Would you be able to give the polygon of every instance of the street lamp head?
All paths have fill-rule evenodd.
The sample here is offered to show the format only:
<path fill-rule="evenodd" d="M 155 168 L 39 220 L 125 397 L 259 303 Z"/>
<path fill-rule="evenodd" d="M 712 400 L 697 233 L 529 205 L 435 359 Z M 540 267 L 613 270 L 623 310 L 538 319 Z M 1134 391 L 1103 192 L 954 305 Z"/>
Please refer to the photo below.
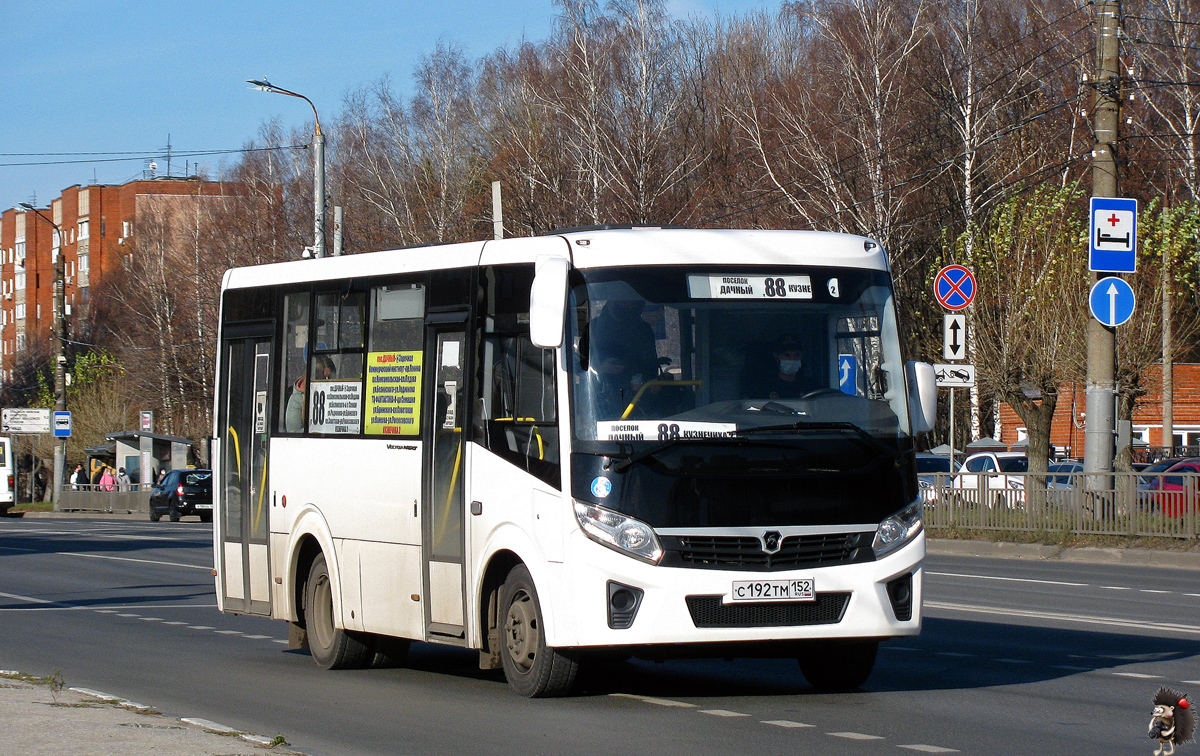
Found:
<path fill-rule="evenodd" d="M 247 83 L 252 84 L 254 89 L 261 91 L 271 91 L 275 88 L 265 78 L 262 80 L 247 80 Z"/>
<path fill-rule="evenodd" d="M 17 204 L 19 204 L 19 205 L 27 210 L 33 210 L 35 209 L 33 205 L 30 203 L 22 202 Z"/>

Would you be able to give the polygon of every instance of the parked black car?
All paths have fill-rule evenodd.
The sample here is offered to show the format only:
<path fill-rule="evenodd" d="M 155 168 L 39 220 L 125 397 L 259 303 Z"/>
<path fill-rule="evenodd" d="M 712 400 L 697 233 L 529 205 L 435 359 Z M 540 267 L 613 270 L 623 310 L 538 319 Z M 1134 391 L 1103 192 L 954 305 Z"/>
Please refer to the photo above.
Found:
<path fill-rule="evenodd" d="M 172 522 L 178 522 L 181 516 L 197 515 L 202 522 L 211 522 L 213 514 L 212 483 L 212 471 L 207 469 L 180 469 L 169 471 L 165 476 L 152 490 L 149 504 L 150 508 L 149 517 L 152 522 L 158 522 L 165 513 Z"/>

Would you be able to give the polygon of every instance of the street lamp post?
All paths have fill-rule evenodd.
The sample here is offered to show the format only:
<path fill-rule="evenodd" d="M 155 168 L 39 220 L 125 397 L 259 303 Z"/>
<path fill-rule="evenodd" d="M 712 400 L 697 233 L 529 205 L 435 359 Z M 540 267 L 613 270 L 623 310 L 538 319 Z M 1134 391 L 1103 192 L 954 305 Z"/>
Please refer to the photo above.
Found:
<path fill-rule="evenodd" d="M 65 236 L 59 226 L 29 203 L 20 203 L 21 207 L 34 213 L 53 227 L 58 236 L 58 249 L 54 264 L 53 326 L 55 411 L 66 411 L 65 380 L 65 368 L 66 358 L 64 354 L 65 334 L 64 260 L 65 256 Z M 66 438 L 60 438 L 55 445 L 52 492 L 53 509 L 58 510 L 65 469 Z"/>
<path fill-rule="evenodd" d="M 313 257 L 324 258 L 325 246 L 325 192 L 324 163 L 325 139 L 320 126 L 318 114 L 314 104 L 305 96 L 271 84 L 265 78 L 261 80 L 246 80 L 258 90 L 292 96 L 305 100 L 313 109 L 315 125 L 315 131 L 313 140 L 314 158 L 314 234 Z"/>

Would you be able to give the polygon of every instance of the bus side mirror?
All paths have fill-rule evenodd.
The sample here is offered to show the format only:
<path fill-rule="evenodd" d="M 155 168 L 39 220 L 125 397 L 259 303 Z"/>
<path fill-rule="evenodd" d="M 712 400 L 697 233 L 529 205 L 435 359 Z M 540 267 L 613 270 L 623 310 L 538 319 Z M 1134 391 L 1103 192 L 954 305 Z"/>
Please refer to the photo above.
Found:
<path fill-rule="evenodd" d="M 927 363 L 911 361 L 906 364 L 910 398 L 910 414 L 914 434 L 928 433 L 933 430 L 936 423 L 937 409 L 937 395 L 936 378 L 933 366 Z"/>
<path fill-rule="evenodd" d="M 541 348 L 554 348 L 562 345 L 567 298 L 567 279 L 569 264 L 567 258 L 546 256 L 538 258 L 535 268 L 535 276 L 531 290 L 530 305 L 530 336 L 532 344 Z"/>

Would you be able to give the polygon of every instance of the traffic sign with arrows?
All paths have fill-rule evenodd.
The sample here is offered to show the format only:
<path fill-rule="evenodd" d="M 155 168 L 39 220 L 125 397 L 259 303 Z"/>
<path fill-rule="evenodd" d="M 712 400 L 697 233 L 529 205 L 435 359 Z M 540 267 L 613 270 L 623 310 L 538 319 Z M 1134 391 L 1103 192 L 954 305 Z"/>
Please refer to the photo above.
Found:
<path fill-rule="evenodd" d="M 858 377 L 858 361 L 856 356 L 852 354 L 839 354 L 839 388 L 842 392 L 853 396 L 857 394 Z"/>
<path fill-rule="evenodd" d="M 1089 298 L 1089 305 L 1092 315 L 1105 326 L 1112 327 L 1123 325 L 1131 318 L 1135 308 L 1135 296 L 1130 284 L 1118 277 L 1112 276 L 1101 279 L 1093 286 Z"/>
<path fill-rule="evenodd" d="M 949 360 L 962 360 L 966 355 L 966 328 L 965 315 L 960 313 L 944 315 L 944 331 L 943 358 Z"/>

